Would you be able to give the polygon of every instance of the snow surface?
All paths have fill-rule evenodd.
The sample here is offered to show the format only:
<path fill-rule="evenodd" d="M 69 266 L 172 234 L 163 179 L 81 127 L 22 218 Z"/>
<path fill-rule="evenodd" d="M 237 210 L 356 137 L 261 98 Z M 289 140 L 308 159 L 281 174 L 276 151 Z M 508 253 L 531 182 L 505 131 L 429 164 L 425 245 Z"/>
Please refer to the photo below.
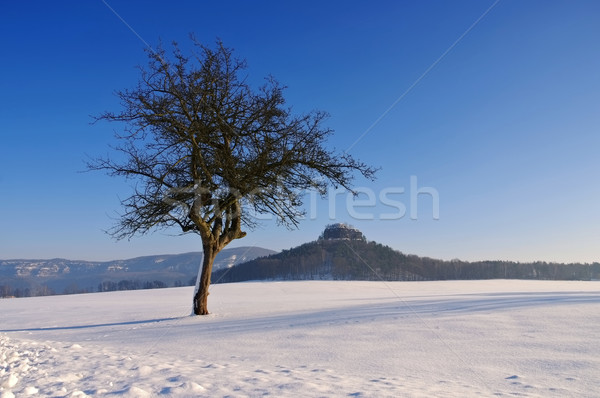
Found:
<path fill-rule="evenodd" d="M 212 286 L 208 308 L 214 313 L 206 317 L 189 317 L 193 287 L 0 300 L 0 397 L 43 396 L 73 397 L 98 396 L 144 397 L 149 396 L 255 396 L 444 397 L 497 396 L 550 397 L 599 397 L 600 389 L 600 282 L 569 282 L 496 280 L 492 281 L 397 282 L 318 281 L 237 283 Z"/>

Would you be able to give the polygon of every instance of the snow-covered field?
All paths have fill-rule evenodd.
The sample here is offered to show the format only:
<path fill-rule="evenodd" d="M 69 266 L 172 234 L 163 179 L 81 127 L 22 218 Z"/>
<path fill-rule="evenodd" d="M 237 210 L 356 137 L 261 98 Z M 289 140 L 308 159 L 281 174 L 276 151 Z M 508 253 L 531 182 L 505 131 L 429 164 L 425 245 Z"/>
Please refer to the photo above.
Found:
<path fill-rule="evenodd" d="M 394 282 L 275 282 L 214 285 L 209 300 L 210 317 L 189 317 L 192 288 L 183 288 L 0 300 L 0 397 L 97 395 L 142 397 L 147 396 L 284 396 L 461 397 L 469 396 L 600 397 L 600 282 L 498 281 Z"/>

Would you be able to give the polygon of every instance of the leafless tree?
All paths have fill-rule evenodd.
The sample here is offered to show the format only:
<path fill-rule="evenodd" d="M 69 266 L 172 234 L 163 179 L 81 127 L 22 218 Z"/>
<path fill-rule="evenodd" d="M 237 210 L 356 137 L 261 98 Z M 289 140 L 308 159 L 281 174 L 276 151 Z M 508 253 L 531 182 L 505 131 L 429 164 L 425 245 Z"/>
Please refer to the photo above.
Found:
<path fill-rule="evenodd" d="M 217 253 L 234 240 L 246 236 L 242 229 L 253 228 L 256 220 L 251 214 L 272 212 L 283 225 L 295 227 L 303 214 L 301 198 L 304 190 L 317 189 L 324 196 L 329 185 L 340 186 L 350 190 L 355 171 L 372 180 L 375 170 L 345 153 L 338 153 L 325 147 L 326 139 L 333 131 L 322 125 L 328 114 L 318 111 L 296 116 L 285 104 L 284 87 L 270 76 L 259 89 L 253 89 L 246 81 L 246 62 L 234 56 L 232 50 L 218 40 L 215 47 L 204 46 L 193 39 L 193 48 L 186 57 L 175 43 L 169 55 L 164 49 L 149 52 L 148 66 L 140 69 L 140 80 L 135 88 L 117 92 L 122 104 L 122 111 L 102 113 L 96 120 L 124 122 L 124 130 L 118 134 L 117 156 L 95 159 L 87 166 L 92 170 L 105 170 L 111 175 L 133 179 L 133 194 L 122 201 L 123 211 L 111 234 L 118 239 L 127 238 L 159 228 L 177 227 L 183 233 L 195 233 L 201 236 L 204 256 L 193 300 L 193 312 L 198 315 L 208 314 L 207 301 L 213 262 Z"/>

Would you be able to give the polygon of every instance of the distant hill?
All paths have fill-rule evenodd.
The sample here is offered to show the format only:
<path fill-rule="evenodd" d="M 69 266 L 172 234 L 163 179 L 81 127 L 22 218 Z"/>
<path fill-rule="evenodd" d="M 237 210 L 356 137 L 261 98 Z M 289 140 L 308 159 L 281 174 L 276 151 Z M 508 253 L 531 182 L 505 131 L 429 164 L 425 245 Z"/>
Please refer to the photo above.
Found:
<path fill-rule="evenodd" d="M 216 271 L 213 275 L 214 283 L 236 282 L 252 280 L 378 280 L 382 278 L 386 280 L 425 280 L 422 264 L 417 264 L 409 257 L 386 246 L 365 240 L 337 239 L 321 239 L 279 253 L 242 263 L 225 270 Z"/>
<path fill-rule="evenodd" d="M 350 225 L 337 223 L 327 226 L 319 239 L 279 253 L 264 248 L 248 247 L 225 249 L 218 254 L 214 264 L 212 283 L 239 282 L 253 280 L 378 280 L 399 281 L 493 279 L 591 280 L 600 280 L 600 263 L 586 264 L 565 264 L 541 262 L 525 263 L 506 261 L 489 261 L 469 262 L 458 260 L 447 261 L 402 253 L 384 245 L 367 240 L 361 232 Z M 0 297 L 11 296 L 36 296 L 41 295 L 181 286 L 194 284 L 202 258 L 201 252 L 173 255 L 150 256 L 105 262 L 74 261 L 61 259 L 43 260 L 0 260 Z"/>
<path fill-rule="evenodd" d="M 237 282 L 253 280 L 375 280 L 402 281 L 474 279 L 532 279 L 555 280 L 600 280 L 600 263 L 586 264 L 562 264 L 542 262 L 524 263 L 505 261 L 492 261 L 468 262 L 457 260 L 447 261 L 405 254 L 386 246 L 359 238 L 354 239 L 346 238 L 324 239 L 323 236 L 349 236 L 348 234 L 334 233 L 322 234 L 320 239 L 279 253 L 242 263 L 228 269 L 215 272 L 212 277 L 215 283 Z"/>
<path fill-rule="evenodd" d="M 28 296 L 69 293 L 95 292 L 101 290 L 127 290 L 135 288 L 181 286 L 193 284 L 202 260 L 202 251 L 182 254 L 147 256 L 123 260 L 101 262 L 68 260 L 64 259 L 34 260 L 19 259 L 11 260 L 0 260 L 0 296 Z M 222 250 L 216 257 L 213 270 L 227 269 L 237 263 L 248 261 L 258 257 L 265 256 L 277 252 L 271 250 L 257 247 L 240 247 Z"/>

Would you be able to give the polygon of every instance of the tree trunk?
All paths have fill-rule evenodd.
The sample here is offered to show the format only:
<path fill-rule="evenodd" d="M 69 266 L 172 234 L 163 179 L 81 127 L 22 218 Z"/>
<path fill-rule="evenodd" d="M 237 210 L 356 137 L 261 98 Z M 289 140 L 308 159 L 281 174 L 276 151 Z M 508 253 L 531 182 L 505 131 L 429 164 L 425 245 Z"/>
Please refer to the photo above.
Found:
<path fill-rule="evenodd" d="M 203 246 L 203 260 L 201 272 L 196 289 L 196 292 L 193 299 L 193 311 L 195 315 L 208 315 L 207 300 L 209 293 L 209 289 L 211 281 L 211 276 L 213 264 L 215 257 L 218 252 L 216 245 L 207 244 Z"/>

